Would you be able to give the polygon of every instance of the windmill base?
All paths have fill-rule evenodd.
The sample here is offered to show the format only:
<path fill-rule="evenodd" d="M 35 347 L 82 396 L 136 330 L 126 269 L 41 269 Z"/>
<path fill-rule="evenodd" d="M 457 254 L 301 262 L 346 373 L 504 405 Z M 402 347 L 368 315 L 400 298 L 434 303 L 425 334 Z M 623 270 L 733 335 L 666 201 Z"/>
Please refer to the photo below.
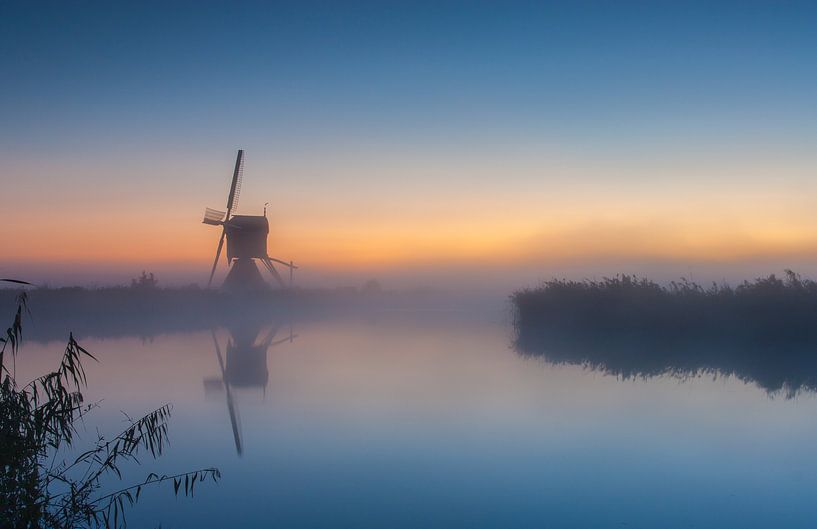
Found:
<path fill-rule="evenodd" d="M 227 291 L 235 293 L 245 293 L 266 290 L 270 290 L 270 285 L 263 278 L 254 260 L 246 257 L 241 259 L 235 259 L 232 264 L 229 272 L 221 288 Z"/>

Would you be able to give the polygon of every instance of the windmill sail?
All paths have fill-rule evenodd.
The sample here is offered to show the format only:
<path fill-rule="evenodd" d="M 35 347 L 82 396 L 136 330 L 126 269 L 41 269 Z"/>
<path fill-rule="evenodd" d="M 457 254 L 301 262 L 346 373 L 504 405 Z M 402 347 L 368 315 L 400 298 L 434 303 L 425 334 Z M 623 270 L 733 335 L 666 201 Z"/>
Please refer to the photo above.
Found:
<path fill-rule="evenodd" d="M 239 149 L 237 156 L 229 195 L 227 203 L 227 221 L 231 213 L 235 209 L 237 209 L 243 175 L 243 167 L 244 151 Z"/>
<path fill-rule="evenodd" d="M 283 261 L 283 260 L 271 257 L 268 257 L 270 261 L 273 261 L 283 265 L 284 266 L 295 269 L 299 269 L 297 268 L 299 267 L 292 262 Z"/>
<path fill-rule="evenodd" d="M 214 330 L 211 330 L 212 337 L 222 376 L 222 379 L 225 390 L 228 410 L 237 454 L 240 456 L 243 452 L 243 445 L 241 437 L 241 429 L 238 414 L 231 390 L 230 383 L 226 373 L 225 363 L 222 357 L 220 346 Z"/>
<path fill-rule="evenodd" d="M 223 221 L 225 217 L 226 213 L 222 211 L 217 210 L 210 208 L 206 208 L 204 218 L 202 222 L 206 224 L 215 225 L 220 225 Z"/>

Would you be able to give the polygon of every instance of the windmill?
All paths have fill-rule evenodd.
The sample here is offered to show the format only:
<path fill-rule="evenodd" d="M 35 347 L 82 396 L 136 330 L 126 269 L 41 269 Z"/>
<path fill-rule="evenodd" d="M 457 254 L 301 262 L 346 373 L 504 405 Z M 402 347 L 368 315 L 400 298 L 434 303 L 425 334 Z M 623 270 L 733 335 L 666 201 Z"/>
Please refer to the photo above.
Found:
<path fill-rule="evenodd" d="M 268 287 L 257 267 L 255 260 L 261 261 L 272 276 L 283 289 L 286 285 L 273 264 L 273 261 L 289 268 L 289 278 L 291 287 L 293 270 L 297 268 L 292 261 L 288 262 L 270 257 L 267 252 L 267 237 L 269 233 L 269 223 L 266 216 L 266 206 L 263 215 L 236 215 L 232 213 L 237 207 L 243 172 L 244 150 L 239 150 L 237 155 L 225 212 L 206 207 L 203 223 L 211 225 L 223 226 L 207 287 L 211 286 L 226 237 L 227 245 L 226 259 L 230 269 L 222 287 L 234 291 L 247 291 Z"/>

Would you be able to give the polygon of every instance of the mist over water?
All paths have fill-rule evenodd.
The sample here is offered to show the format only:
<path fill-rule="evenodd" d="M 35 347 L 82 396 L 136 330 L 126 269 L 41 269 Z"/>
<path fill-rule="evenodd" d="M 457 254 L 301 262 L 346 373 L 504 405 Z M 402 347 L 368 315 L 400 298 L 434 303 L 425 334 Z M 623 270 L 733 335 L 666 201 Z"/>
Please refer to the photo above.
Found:
<path fill-rule="evenodd" d="M 792 256 L 747 258 L 734 261 L 711 261 L 634 258 L 608 258 L 549 260 L 536 260 L 508 263 L 497 263 L 483 258 L 450 262 L 425 262 L 361 266 L 348 268 L 302 263 L 295 275 L 295 285 L 304 288 L 360 287 L 369 280 L 375 280 L 386 290 L 410 291 L 419 289 L 432 290 L 454 296 L 483 295 L 502 300 L 519 288 L 533 287 L 553 278 L 581 279 L 598 279 L 624 274 L 647 277 L 664 284 L 684 278 L 706 285 L 712 282 L 734 284 L 790 269 L 794 270 L 806 277 L 817 277 L 817 255 Z M 124 263 L 86 262 L 18 262 L 11 260 L 0 264 L 0 270 L 6 277 L 24 277 L 35 284 L 56 287 L 82 286 L 88 288 L 126 285 L 143 270 L 155 273 L 161 287 L 177 288 L 194 284 L 206 286 L 208 270 L 207 259 L 200 262 L 165 263 L 147 260 Z M 218 268 L 215 281 L 218 285 L 226 273 L 224 268 Z"/>
<path fill-rule="evenodd" d="M 621 370 L 587 368 L 586 347 L 602 355 L 607 344 L 563 339 L 553 355 L 538 356 L 518 347 L 509 307 L 440 306 L 439 299 L 393 299 L 346 303 L 332 308 L 260 309 L 199 322 L 153 307 L 164 316 L 158 328 L 152 320 L 107 318 L 90 319 L 80 331 L 81 343 L 101 360 L 87 366 L 90 383 L 87 400 L 103 399 L 94 426 L 114 431 L 122 427 L 121 410 L 135 415 L 170 401 L 174 406 L 170 448 L 164 458 L 137 468 L 139 473 L 217 465 L 225 476 L 218 485 L 197 490 L 195 499 L 175 499 L 159 491 L 148 491 L 129 517 L 134 526 L 195 527 L 542 527 L 626 526 L 631 527 L 812 527 L 817 513 L 812 496 L 817 487 L 817 457 L 813 449 L 817 396 L 809 386 L 786 399 L 725 363 L 722 370 L 675 372 L 651 369 L 652 356 L 629 355 L 627 368 L 638 375 L 622 377 Z M 58 358 L 63 341 L 35 323 L 18 365 L 22 380 L 42 372 Z M 686 353 L 706 356 L 707 343 L 694 343 Z M 574 354 L 571 343 L 585 347 Z"/>

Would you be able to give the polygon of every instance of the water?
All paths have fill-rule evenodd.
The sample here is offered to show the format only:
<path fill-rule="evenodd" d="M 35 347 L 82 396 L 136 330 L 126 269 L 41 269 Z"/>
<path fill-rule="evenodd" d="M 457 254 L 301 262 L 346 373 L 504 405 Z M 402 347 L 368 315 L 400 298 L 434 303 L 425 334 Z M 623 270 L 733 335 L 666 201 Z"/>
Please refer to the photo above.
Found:
<path fill-rule="evenodd" d="M 81 343 L 100 358 L 100 364 L 88 364 L 89 400 L 103 399 L 82 434 L 93 441 L 96 428 L 112 434 L 126 426 L 120 410 L 134 416 L 172 402 L 171 447 L 162 458 L 128 470 L 125 482 L 136 482 L 152 471 L 166 474 L 212 466 L 222 469 L 223 480 L 200 487 L 193 498 L 174 498 L 169 485 L 146 493 L 128 518 L 134 527 L 390 527 L 578 527 L 789 527 L 814 527 L 817 522 L 817 400 L 813 393 L 771 394 L 757 384 L 730 376 L 670 376 L 624 379 L 582 367 L 519 354 L 512 348 L 513 334 L 505 313 L 412 311 L 334 317 L 215 330 L 226 371 L 222 371 L 210 330 L 141 337 L 83 338 Z M 55 362 L 65 344 L 28 342 L 17 364 L 22 378 L 42 372 Z M 224 378 L 229 383 L 238 437 L 235 441 Z M 269 337 L 270 347 L 243 348 Z M 241 350 L 227 349 L 232 338 Z"/>

